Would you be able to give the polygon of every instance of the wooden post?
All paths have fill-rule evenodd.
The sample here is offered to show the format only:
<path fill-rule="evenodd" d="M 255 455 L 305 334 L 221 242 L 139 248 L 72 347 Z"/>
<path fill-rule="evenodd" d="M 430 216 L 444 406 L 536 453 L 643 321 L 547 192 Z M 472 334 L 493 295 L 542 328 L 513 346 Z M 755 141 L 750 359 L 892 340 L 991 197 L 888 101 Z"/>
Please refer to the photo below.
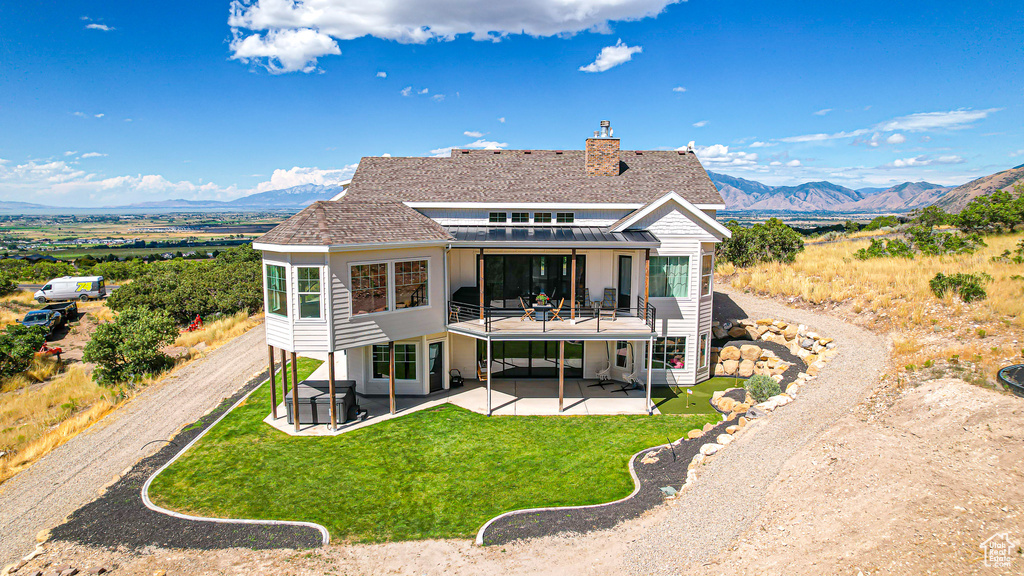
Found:
<path fill-rule="evenodd" d="M 648 320 L 647 315 L 647 306 L 649 302 L 650 272 L 650 249 L 645 249 L 645 265 L 644 288 L 644 305 L 643 316 L 644 320 Z"/>
<path fill-rule="evenodd" d="M 336 398 L 335 379 L 334 351 L 328 353 L 328 360 L 329 366 L 328 370 L 329 376 L 330 412 L 331 430 L 337 430 Z"/>
<path fill-rule="evenodd" d="M 273 345 L 268 345 L 269 369 L 271 388 L 271 398 L 272 418 L 276 420 L 277 418 L 277 405 L 276 386 L 275 373 L 276 369 L 274 357 Z"/>
<path fill-rule="evenodd" d="M 573 247 L 571 254 L 571 319 L 574 323 L 576 319 L 576 300 L 577 288 L 576 284 L 577 280 L 577 250 Z"/>
<path fill-rule="evenodd" d="M 485 273 L 484 258 L 484 249 L 480 247 L 478 259 L 479 263 L 478 265 L 479 271 L 478 275 L 479 293 L 480 319 L 482 322 L 484 319 L 484 305 L 485 301 L 484 278 Z"/>
<path fill-rule="evenodd" d="M 559 344 L 559 413 L 563 412 L 564 404 L 564 372 L 565 350 L 565 341 L 560 339 Z"/>
<path fill-rule="evenodd" d="M 389 386 L 390 414 L 396 414 L 395 382 L 395 342 L 391 341 L 389 344 Z"/>
<path fill-rule="evenodd" d="M 280 362 L 282 369 L 282 402 L 287 397 L 288 391 L 288 378 L 287 367 L 286 352 L 284 349 L 280 349 Z"/>
<path fill-rule="evenodd" d="M 293 350 L 291 353 L 290 351 L 291 363 L 292 387 L 291 385 L 294 428 L 295 432 L 300 432 L 298 394 L 297 387 L 298 382 L 297 373 L 297 355 Z"/>

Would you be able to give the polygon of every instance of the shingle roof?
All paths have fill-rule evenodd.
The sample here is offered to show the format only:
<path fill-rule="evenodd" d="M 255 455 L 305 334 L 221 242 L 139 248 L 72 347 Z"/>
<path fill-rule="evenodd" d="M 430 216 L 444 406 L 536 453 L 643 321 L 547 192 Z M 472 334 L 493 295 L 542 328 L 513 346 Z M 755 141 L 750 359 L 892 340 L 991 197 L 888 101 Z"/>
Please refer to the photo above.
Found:
<path fill-rule="evenodd" d="M 348 189 L 347 196 L 356 200 L 382 200 L 398 202 L 557 202 L 646 204 L 673 190 L 693 204 L 723 204 L 722 197 L 693 153 L 676 151 L 620 151 L 621 173 L 617 176 L 590 176 L 585 173 L 585 156 L 582 150 L 553 151 L 549 150 L 453 150 L 451 157 L 367 157 L 362 159 Z"/>
<path fill-rule="evenodd" d="M 312 204 L 259 238 L 256 243 L 284 245 L 313 245 L 318 246 L 414 242 L 447 241 L 453 238 L 444 228 L 429 218 L 399 202 L 377 201 L 366 202 L 345 198 L 340 201 L 319 201 Z"/>

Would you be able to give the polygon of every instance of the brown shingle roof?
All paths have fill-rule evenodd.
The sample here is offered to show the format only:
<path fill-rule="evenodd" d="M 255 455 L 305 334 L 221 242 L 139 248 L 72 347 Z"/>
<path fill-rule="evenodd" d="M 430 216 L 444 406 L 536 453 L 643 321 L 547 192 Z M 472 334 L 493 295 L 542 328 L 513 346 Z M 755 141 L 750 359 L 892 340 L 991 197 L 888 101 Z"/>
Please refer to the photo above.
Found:
<path fill-rule="evenodd" d="M 453 238 L 444 228 L 429 218 L 399 202 L 377 201 L 355 201 L 346 197 L 339 201 L 319 201 L 312 204 L 259 238 L 254 242 L 283 245 L 314 245 L 318 246 L 362 244 L 378 244 L 412 242 L 446 241 Z"/>
<path fill-rule="evenodd" d="M 584 151 L 453 150 L 451 157 L 367 157 L 362 159 L 348 189 L 347 196 L 356 200 L 383 200 L 399 202 L 523 202 L 635 203 L 645 204 L 673 191 L 694 204 L 723 204 L 723 199 L 692 152 L 664 151 L 620 151 L 622 173 L 617 176 L 587 176 L 584 166 Z"/>

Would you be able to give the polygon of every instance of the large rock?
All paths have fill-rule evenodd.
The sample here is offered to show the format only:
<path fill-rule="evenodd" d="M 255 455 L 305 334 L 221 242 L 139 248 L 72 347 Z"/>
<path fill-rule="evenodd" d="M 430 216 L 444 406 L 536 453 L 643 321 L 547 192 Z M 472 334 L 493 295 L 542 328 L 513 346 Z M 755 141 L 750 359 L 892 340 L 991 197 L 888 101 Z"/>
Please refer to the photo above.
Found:
<path fill-rule="evenodd" d="M 754 345 L 742 345 L 739 349 L 739 357 L 745 360 L 755 360 L 759 359 L 762 353 L 761 347 Z"/>
<path fill-rule="evenodd" d="M 722 444 L 712 443 L 701 445 L 701 447 L 698 453 L 708 456 L 712 455 L 718 452 L 724 446 L 720 445 Z"/>
<path fill-rule="evenodd" d="M 747 336 L 747 332 L 745 328 L 739 326 L 735 326 L 727 331 L 729 337 L 736 338 L 742 338 Z"/>
<path fill-rule="evenodd" d="M 740 360 L 742 356 L 742 348 L 746 348 L 750 346 L 744 345 L 741 349 L 734 346 L 727 346 L 723 348 L 720 353 L 720 357 L 722 361 L 731 360 Z"/>
<path fill-rule="evenodd" d="M 736 401 L 731 398 L 727 397 L 723 397 L 718 400 L 717 407 L 720 411 L 728 413 L 733 411 Z"/>
<path fill-rule="evenodd" d="M 690 439 L 694 439 L 698 438 L 703 435 L 702 431 L 698 429 L 692 429 L 694 430 L 690 430 L 687 434 L 687 438 Z"/>
<path fill-rule="evenodd" d="M 748 327 L 745 329 L 746 333 L 746 337 L 751 340 L 756 340 L 759 338 L 763 331 L 758 329 L 757 327 Z"/>
<path fill-rule="evenodd" d="M 731 425 L 726 428 L 726 433 L 732 435 L 734 435 L 740 428 L 740 426 L 736 425 Z"/>
<path fill-rule="evenodd" d="M 706 433 L 714 428 L 714 424 L 710 423 L 706 423 L 702 429 L 702 431 Z"/>
<path fill-rule="evenodd" d="M 727 338 L 729 334 L 727 330 L 720 326 L 712 326 L 712 334 L 714 339 L 719 340 Z"/>
<path fill-rule="evenodd" d="M 718 363 L 713 366 L 712 376 L 716 376 L 726 374 L 725 369 L 723 363 Z"/>
<path fill-rule="evenodd" d="M 797 326 L 790 324 L 783 330 L 783 334 L 786 339 L 794 339 L 797 335 Z"/>
<path fill-rule="evenodd" d="M 728 375 L 735 375 L 739 368 L 740 363 L 736 360 L 727 360 L 722 363 L 723 369 L 723 374 Z"/>
<path fill-rule="evenodd" d="M 721 434 L 716 438 L 716 442 L 724 446 L 727 445 L 733 441 L 733 436 L 730 434 Z"/>
<path fill-rule="evenodd" d="M 753 375 L 755 367 L 755 363 L 750 360 L 744 360 L 739 364 L 738 373 L 739 377 L 748 378 Z"/>
<path fill-rule="evenodd" d="M 813 339 L 809 338 L 805 338 L 800 342 L 800 346 L 805 349 L 809 350 L 813 347 L 815 342 Z"/>

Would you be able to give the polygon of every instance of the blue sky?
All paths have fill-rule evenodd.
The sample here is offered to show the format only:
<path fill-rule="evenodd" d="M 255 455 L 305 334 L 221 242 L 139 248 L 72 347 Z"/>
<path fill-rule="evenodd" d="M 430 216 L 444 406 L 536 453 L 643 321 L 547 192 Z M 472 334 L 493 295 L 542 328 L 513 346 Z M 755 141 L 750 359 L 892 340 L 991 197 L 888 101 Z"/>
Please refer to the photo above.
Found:
<path fill-rule="evenodd" d="M 491 0 L 325 0 L 181 1 L 172 3 L 43 0 L 0 5 L 0 199 L 68 206 L 97 206 L 173 198 L 231 199 L 248 193 L 310 182 L 333 183 L 347 178 L 362 155 L 435 155 L 450 147 L 579 148 L 601 119 L 609 119 L 625 149 L 677 148 L 694 140 L 706 168 L 775 185 L 825 179 L 851 187 L 882 186 L 914 179 L 952 185 L 1024 163 L 1024 14 L 1018 2 L 770 2 L 707 0 L 582 0 L 499 2 Z"/>

